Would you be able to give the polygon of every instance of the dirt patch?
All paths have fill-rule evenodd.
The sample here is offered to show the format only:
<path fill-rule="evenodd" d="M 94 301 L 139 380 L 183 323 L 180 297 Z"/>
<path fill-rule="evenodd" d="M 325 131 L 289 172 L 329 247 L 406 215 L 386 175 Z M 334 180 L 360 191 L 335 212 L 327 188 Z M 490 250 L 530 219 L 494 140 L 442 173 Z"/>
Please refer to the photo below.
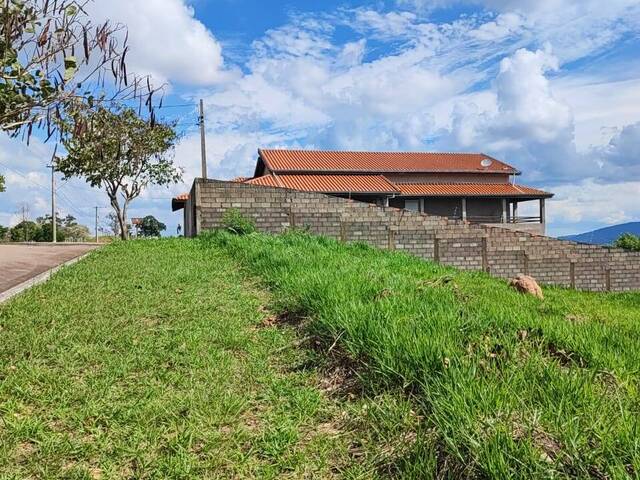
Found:
<path fill-rule="evenodd" d="M 577 314 L 568 314 L 564 317 L 566 321 L 573 323 L 581 323 L 586 322 L 587 318 L 581 315 Z"/>
<path fill-rule="evenodd" d="M 37 450 L 37 445 L 32 442 L 23 442 L 18 444 L 14 450 L 14 461 L 19 464 L 24 462 L 28 460 L 28 458 L 32 456 Z"/>
<path fill-rule="evenodd" d="M 358 373 L 358 364 L 345 353 L 341 353 L 335 348 L 327 358 L 324 364 L 319 366 L 318 386 L 320 390 L 329 396 L 333 396 L 341 398 L 354 399 L 362 395 L 363 391 L 363 386 Z M 337 353 L 333 354 L 334 350 Z"/>
<path fill-rule="evenodd" d="M 561 366 L 565 367 L 576 366 L 583 368 L 587 368 L 587 363 L 585 359 L 577 353 L 567 349 L 559 348 L 555 343 L 551 342 L 547 344 L 546 351 L 549 356 L 559 362 Z"/>
<path fill-rule="evenodd" d="M 276 314 L 272 314 L 264 318 L 261 323 L 260 326 L 267 328 L 272 327 L 283 326 L 287 326 L 295 328 L 301 328 L 305 322 L 306 323 L 307 319 L 304 315 L 293 312 L 286 311 Z"/>
<path fill-rule="evenodd" d="M 540 451 L 541 460 L 550 463 L 554 462 L 562 448 L 561 443 L 548 433 L 539 425 L 526 426 L 524 421 L 517 417 L 511 420 L 512 426 L 512 436 L 515 441 L 522 441 L 529 438 L 534 447 Z"/>

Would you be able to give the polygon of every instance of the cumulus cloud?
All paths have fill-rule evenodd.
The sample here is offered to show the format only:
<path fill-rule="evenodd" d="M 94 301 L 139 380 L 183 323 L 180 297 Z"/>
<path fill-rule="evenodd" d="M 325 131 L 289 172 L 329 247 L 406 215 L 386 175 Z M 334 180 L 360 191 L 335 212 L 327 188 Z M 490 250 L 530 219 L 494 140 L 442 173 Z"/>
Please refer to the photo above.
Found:
<path fill-rule="evenodd" d="M 549 220 L 559 226 L 575 226 L 571 230 L 576 231 L 575 225 L 582 223 L 599 224 L 616 224 L 640 219 L 640 205 L 637 200 L 640 185 L 640 181 L 629 181 L 610 183 L 598 182 L 592 179 L 587 179 L 576 183 L 560 185 L 554 187 L 555 196 L 549 209 Z"/>
<path fill-rule="evenodd" d="M 194 17 L 194 10 L 182 0 L 147 0 L 141 1 L 119 0 L 89 2 L 88 10 L 96 22 L 108 20 L 115 23 L 127 25 L 130 50 L 128 57 L 129 70 L 141 75 L 152 75 L 157 82 L 168 82 L 189 85 L 211 85 L 227 77 L 229 73 L 225 71 L 221 45 L 203 23 Z"/>

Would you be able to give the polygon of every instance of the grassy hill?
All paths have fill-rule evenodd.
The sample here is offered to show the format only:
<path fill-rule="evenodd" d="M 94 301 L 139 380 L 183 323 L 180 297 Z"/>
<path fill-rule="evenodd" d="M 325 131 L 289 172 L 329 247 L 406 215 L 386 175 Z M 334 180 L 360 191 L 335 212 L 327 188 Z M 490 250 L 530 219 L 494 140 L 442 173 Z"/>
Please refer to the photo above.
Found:
<path fill-rule="evenodd" d="M 294 233 L 278 237 L 213 233 L 194 240 L 165 240 L 116 243 L 92 254 L 88 259 L 55 275 L 53 279 L 0 307 L 0 478 L 634 478 L 640 470 L 640 356 L 640 295 L 583 293 L 545 287 L 545 301 L 518 294 L 501 281 L 480 273 L 464 273 L 406 256 Z"/>
<path fill-rule="evenodd" d="M 381 391 L 397 391 L 414 402 L 420 421 L 405 455 L 396 460 L 390 471 L 403 478 L 441 477 L 528 478 L 615 478 L 636 476 L 640 470 L 639 416 L 640 332 L 640 294 L 601 295 L 546 288 L 544 301 L 515 293 L 505 283 L 481 273 L 464 273 L 399 254 L 378 251 L 361 245 L 347 246 L 329 240 L 302 235 L 233 237 L 214 235 L 208 241 L 223 248 L 273 291 L 276 309 L 288 318 L 303 319 L 303 331 L 321 343 L 323 351 L 339 348 L 344 362 L 353 366 L 368 396 Z"/>

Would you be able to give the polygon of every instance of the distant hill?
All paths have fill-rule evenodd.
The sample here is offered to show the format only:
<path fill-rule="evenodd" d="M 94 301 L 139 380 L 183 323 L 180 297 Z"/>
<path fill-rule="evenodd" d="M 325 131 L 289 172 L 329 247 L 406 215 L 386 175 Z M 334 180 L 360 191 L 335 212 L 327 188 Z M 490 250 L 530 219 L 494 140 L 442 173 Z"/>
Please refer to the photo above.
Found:
<path fill-rule="evenodd" d="M 608 244 L 612 244 L 618 237 L 624 233 L 631 233 L 636 235 L 640 235 L 640 222 L 631 222 L 629 223 L 621 224 L 603 228 L 581 234 L 558 237 L 564 240 L 570 240 L 584 243 L 605 245 Z"/>

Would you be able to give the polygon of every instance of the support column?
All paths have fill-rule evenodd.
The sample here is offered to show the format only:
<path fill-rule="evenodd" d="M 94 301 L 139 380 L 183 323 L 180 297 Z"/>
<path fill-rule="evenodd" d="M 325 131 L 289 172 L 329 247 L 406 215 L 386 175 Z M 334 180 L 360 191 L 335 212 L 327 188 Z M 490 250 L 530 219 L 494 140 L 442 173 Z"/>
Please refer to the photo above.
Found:
<path fill-rule="evenodd" d="M 465 221 L 467 220 L 467 203 L 466 201 L 467 199 L 463 197 L 461 200 L 462 208 L 462 220 Z"/>
<path fill-rule="evenodd" d="M 385 198 L 384 196 L 383 205 L 385 207 L 389 207 L 389 198 L 387 195 Z"/>
<path fill-rule="evenodd" d="M 545 201 L 544 197 L 543 199 L 542 197 L 540 200 L 540 223 L 544 225 L 546 222 Z"/>
<path fill-rule="evenodd" d="M 502 201 L 502 216 L 501 223 L 507 223 L 507 202 L 506 198 L 503 198 Z"/>
<path fill-rule="evenodd" d="M 514 200 L 513 205 L 513 218 L 514 224 L 517 220 L 518 216 L 518 204 L 517 200 Z"/>

